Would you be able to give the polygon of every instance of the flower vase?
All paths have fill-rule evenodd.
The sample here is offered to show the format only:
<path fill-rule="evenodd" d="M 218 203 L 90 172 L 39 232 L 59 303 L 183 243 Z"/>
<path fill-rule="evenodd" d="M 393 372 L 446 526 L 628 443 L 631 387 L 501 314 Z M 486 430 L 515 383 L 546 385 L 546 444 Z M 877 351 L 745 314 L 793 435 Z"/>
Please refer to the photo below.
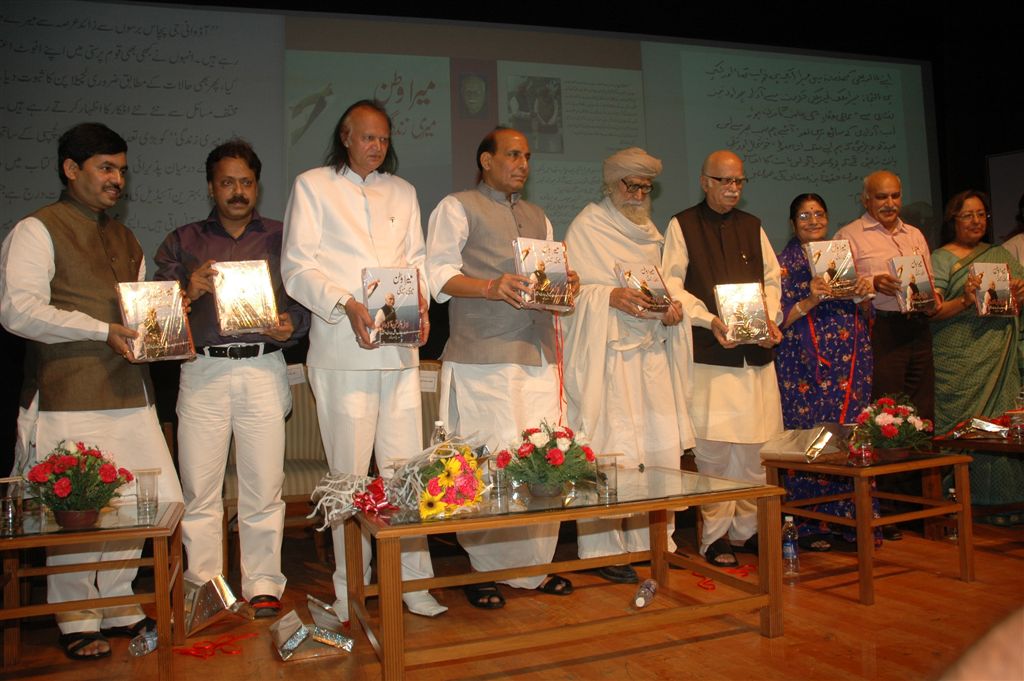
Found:
<path fill-rule="evenodd" d="M 532 497 L 552 497 L 561 496 L 563 488 L 562 483 L 527 483 Z"/>
<path fill-rule="evenodd" d="M 100 513 L 99 509 L 89 509 L 85 510 L 53 510 L 55 520 L 60 527 L 67 530 L 80 530 L 93 527 L 96 523 Z"/>

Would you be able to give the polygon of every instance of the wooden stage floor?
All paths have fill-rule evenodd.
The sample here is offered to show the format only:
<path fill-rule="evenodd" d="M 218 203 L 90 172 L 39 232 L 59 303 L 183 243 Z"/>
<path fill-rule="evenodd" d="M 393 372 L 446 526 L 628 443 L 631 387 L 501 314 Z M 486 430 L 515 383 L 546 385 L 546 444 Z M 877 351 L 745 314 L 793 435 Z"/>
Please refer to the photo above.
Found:
<path fill-rule="evenodd" d="M 886 542 L 875 558 L 876 605 L 859 605 L 855 553 L 801 553 L 802 577 L 798 584 L 784 586 L 784 636 L 771 640 L 759 636 L 756 614 L 710 618 L 651 633 L 584 641 L 579 644 L 410 670 L 406 678 L 419 680 L 506 679 L 565 680 L 676 679 L 936 679 L 979 637 L 1024 603 L 1024 528 L 1001 528 L 975 524 L 977 581 L 968 584 L 957 580 L 957 555 L 953 548 L 906 531 L 903 542 Z M 502 611 L 485 611 L 470 607 L 459 589 L 435 593 L 450 610 L 436 620 L 405 614 L 408 640 L 432 640 L 452 634 L 475 637 L 585 620 L 591 615 L 627 611 L 634 586 L 611 585 L 589 572 L 572 576 L 577 592 L 566 598 L 502 588 L 509 602 Z M 242 654 L 204 659 L 181 656 L 175 658 L 176 681 L 260 681 L 268 679 L 303 681 L 376 681 L 381 669 L 366 639 L 358 633 L 353 654 L 321 660 L 281 663 L 270 645 L 267 619 L 248 623 L 233 618 L 208 629 L 204 637 L 255 632 L 259 635 L 242 643 Z M 23 622 L 22 660 L 0 678 L 69 681 L 156 678 L 156 659 L 128 657 L 126 639 L 112 640 L 113 655 L 105 660 L 69 663 L 56 647 L 57 632 L 51 617 Z M 309 622 L 304 603 L 307 592 L 331 602 L 330 567 L 317 563 L 310 530 L 292 529 L 285 536 L 285 572 L 289 578 L 284 610 L 295 608 Z M 717 592 L 701 589 L 692 571 L 672 570 L 672 587 L 697 602 L 713 602 Z M 434 545 L 435 567 L 439 574 L 465 565 L 464 553 Z M 693 553 L 693 530 L 677 530 L 682 551 Z M 559 544 L 559 555 L 575 553 L 572 541 Z M 1007 669 L 1005 679 L 1024 678 L 1024 669 Z M 740 553 L 741 563 L 755 563 L 755 556 Z M 229 581 L 237 587 L 237 566 Z M 659 607 L 660 594 L 650 607 Z"/>

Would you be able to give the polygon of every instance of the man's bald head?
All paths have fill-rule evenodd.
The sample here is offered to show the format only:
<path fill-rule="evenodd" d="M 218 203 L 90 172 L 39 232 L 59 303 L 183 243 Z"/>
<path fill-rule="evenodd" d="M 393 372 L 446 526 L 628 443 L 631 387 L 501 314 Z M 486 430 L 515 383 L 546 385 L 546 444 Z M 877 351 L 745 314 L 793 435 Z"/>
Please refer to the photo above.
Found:
<path fill-rule="evenodd" d="M 746 179 L 743 173 L 743 161 L 739 156 L 728 150 L 721 150 L 711 153 L 702 164 L 700 183 L 709 207 L 716 212 L 724 214 L 732 210 L 739 202 Z"/>
<path fill-rule="evenodd" d="M 891 232 L 899 222 L 899 215 L 902 205 L 902 190 L 900 177 L 889 171 L 882 170 L 874 172 L 864 178 L 862 201 L 866 212 L 880 223 Z"/>

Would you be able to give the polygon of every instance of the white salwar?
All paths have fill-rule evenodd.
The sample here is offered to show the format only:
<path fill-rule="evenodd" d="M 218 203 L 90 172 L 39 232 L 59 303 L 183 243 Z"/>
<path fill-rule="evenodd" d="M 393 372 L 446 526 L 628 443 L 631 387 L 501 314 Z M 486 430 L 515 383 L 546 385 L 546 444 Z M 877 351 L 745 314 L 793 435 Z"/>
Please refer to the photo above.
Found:
<path fill-rule="evenodd" d="M 687 395 L 692 367 L 691 329 L 688 317 L 674 327 L 666 327 L 659 320 L 638 319 L 609 306 L 611 290 L 619 286 L 614 271 L 616 263 L 646 263 L 660 266 L 663 238 L 653 223 L 638 225 L 629 220 L 606 198 L 599 204 L 589 204 L 572 222 L 566 236 L 567 252 L 582 284 L 574 312 L 563 317 L 565 352 L 565 386 L 570 426 L 588 437 L 596 453 L 623 453 L 620 463 L 626 467 L 657 466 L 678 470 L 682 452 L 694 444 L 693 431 L 687 409 Z M 650 549 L 646 515 L 627 519 L 577 521 L 579 557 L 588 558 Z M 669 526 L 669 550 L 674 550 L 671 534 L 674 526 Z"/>
<path fill-rule="evenodd" d="M 696 438 L 695 456 L 700 473 L 763 484 L 766 478 L 758 453 L 764 442 L 783 430 L 780 395 L 773 362 L 762 366 L 730 367 L 693 363 L 693 383 L 701 388 L 694 391 L 689 404 Z M 694 325 L 709 329 L 714 316 L 702 301 L 683 289 L 689 259 L 685 241 L 677 220 L 673 217 L 667 229 L 662 271 L 671 296 L 680 301 Z M 702 505 L 703 527 L 700 552 L 702 556 L 710 544 L 726 534 L 733 543 L 742 543 L 757 532 L 756 505 L 751 501 L 742 501 Z M 781 269 L 763 228 L 761 237 L 764 289 L 768 317 L 781 324 Z"/>

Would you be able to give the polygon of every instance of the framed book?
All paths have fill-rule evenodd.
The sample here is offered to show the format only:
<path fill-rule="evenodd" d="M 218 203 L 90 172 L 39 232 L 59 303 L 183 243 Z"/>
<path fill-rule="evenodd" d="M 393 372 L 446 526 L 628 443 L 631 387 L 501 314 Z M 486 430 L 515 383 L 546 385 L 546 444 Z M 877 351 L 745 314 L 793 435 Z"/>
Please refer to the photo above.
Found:
<path fill-rule="evenodd" d="M 414 347 L 422 346 L 422 333 L 419 303 L 421 295 L 418 269 L 410 267 L 377 267 L 362 269 L 363 301 L 373 321 L 374 327 L 370 334 L 371 341 L 380 345 L 392 345 Z"/>
<path fill-rule="evenodd" d="M 765 299 L 761 282 L 715 285 L 715 294 L 719 317 L 727 327 L 726 340 L 742 344 L 754 344 L 770 338 Z"/>
<path fill-rule="evenodd" d="M 513 240 L 514 258 L 516 273 L 529 279 L 533 293 L 523 295 L 524 304 L 526 308 L 566 312 L 574 309 L 574 297 L 568 281 L 568 264 L 564 242 L 543 240 L 521 237 Z"/>
<path fill-rule="evenodd" d="M 191 359 L 196 355 L 188 318 L 184 312 L 180 287 L 177 281 L 143 281 L 139 282 L 124 282 L 117 284 L 118 297 L 124 326 L 138 332 L 139 337 L 127 340 L 136 362 L 149 362 L 176 359 Z"/>
<path fill-rule="evenodd" d="M 897 256 L 890 259 L 889 264 L 889 271 L 892 276 L 899 280 L 897 298 L 901 312 L 908 313 L 919 312 L 931 315 L 936 309 L 935 287 L 923 258 L 920 254 L 905 256 Z"/>
<path fill-rule="evenodd" d="M 1008 264 L 1002 263 L 975 263 L 970 264 L 969 272 L 972 277 L 981 277 L 981 282 L 975 294 L 976 307 L 980 316 L 1018 316 L 1018 307 L 1010 289 L 1010 276 Z"/>
<path fill-rule="evenodd" d="M 265 333 L 278 325 L 278 315 L 275 295 L 267 260 L 249 260 L 245 261 L 218 261 L 215 265 L 214 292 L 219 330 L 221 335 L 232 336 L 253 333 Z"/>
<path fill-rule="evenodd" d="M 829 287 L 830 292 L 827 297 L 833 299 L 854 298 L 858 277 L 848 240 L 837 240 L 806 242 L 803 247 L 813 278 L 822 277 Z"/>
<path fill-rule="evenodd" d="M 639 290 L 652 301 L 640 314 L 641 317 L 651 319 L 663 319 L 672 301 L 669 295 L 660 271 L 656 265 L 643 263 L 626 263 L 616 262 L 614 266 L 614 273 L 621 287 Z"/>

